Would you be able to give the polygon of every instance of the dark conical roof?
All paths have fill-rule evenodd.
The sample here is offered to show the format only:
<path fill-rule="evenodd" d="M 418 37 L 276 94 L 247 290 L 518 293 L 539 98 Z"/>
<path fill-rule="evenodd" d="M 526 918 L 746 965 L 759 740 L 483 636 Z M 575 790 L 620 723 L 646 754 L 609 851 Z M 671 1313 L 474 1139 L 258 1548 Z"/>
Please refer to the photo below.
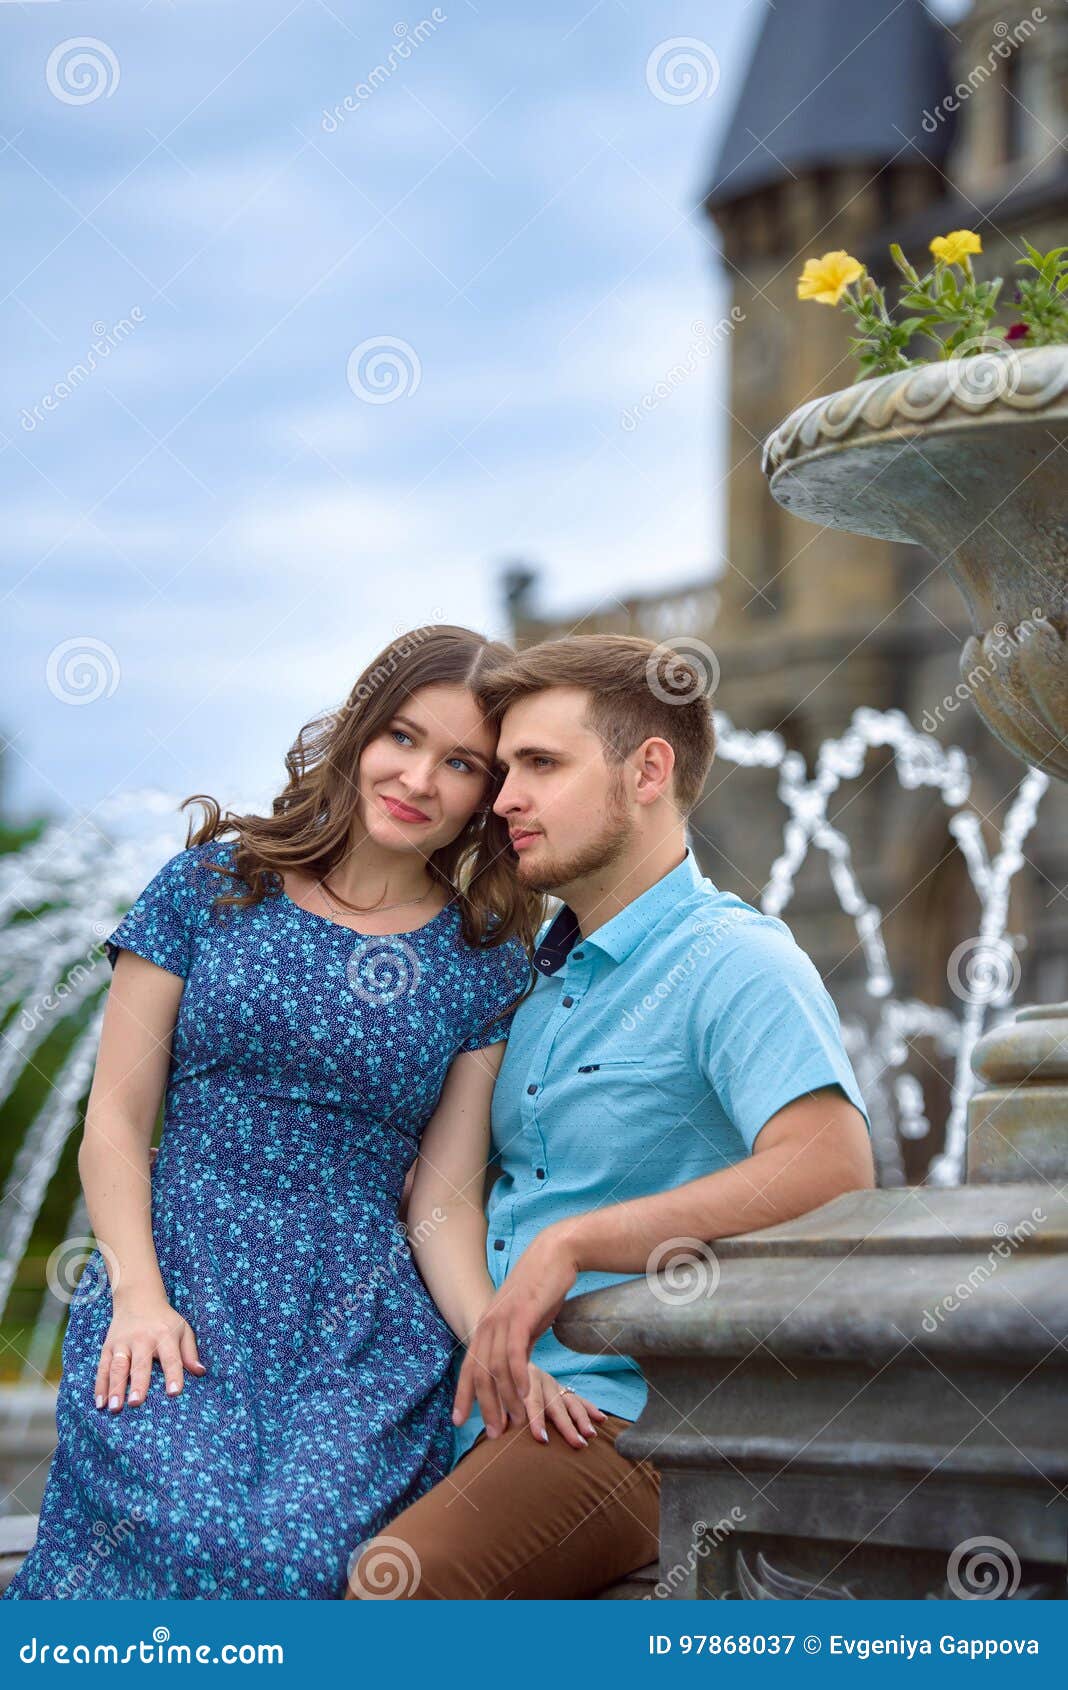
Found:
<path fill-rule="evenodd" d="M 780 0 L 768 10 L 744 84 L 723 139 L 706 202 L 712 209 L 806 170 L 860 163 L 878 166 L 898 155 L 901 162 L 918 162 L 919 154 L 940 163 L 951 140 L 951 122 L 938 122 L 932 134 L 921 126 L 925 111 L 933 111 L 951 87 L 945 31 L 920 0 Z"/>

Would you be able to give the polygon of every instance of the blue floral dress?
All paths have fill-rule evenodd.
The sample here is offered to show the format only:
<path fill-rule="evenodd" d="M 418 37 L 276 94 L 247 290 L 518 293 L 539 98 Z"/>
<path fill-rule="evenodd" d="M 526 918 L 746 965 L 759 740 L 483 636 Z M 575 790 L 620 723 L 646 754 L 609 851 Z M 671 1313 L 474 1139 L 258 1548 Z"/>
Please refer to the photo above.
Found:
<path fill-rule="evenodd" d="M 525 953 L 516 942 L 477 952 L 464 944 L 454 904 L 414 933 L 370 938 L 301 908 L 283 893 L 250 908 L 212 909 L 212 898 L 242 884 L 205 866 L 231 863 L 236 843 L 216 841 L 172 856 L 105 943 L 112 966 L 124 946 L 184 979 L 168 1077 L 161 1148 L 151 1176 L 155 1249 L 170 1303 L 192 1324 L 206 1375 L 186 1374 L 183 1391 L 169 1399 L 158 1362 L 145 1401 L 114 1412 L 94 1407 L 94 1378 L 113 1308 L 100 1251 L 91 1257 L 69 1314 L 57 1408 L 58 1441 L 44 1495 L 37 1543 L 6 1592 L 8 1598 L 340 1598 L 352 1551 L 446 1474 L 451 1462 L 452 1336 L 417 1272 L 396 1211 L 404 1182 L 454 1056 L 506 1037 L 511 1004 L 530 978 Z"/>

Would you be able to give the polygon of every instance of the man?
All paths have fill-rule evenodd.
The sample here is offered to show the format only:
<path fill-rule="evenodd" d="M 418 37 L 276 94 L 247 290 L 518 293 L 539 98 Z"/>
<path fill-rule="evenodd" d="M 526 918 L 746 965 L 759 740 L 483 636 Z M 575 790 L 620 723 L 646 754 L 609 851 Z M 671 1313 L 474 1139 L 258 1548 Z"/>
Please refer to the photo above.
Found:
<path fill-rule="evenodd" d="M 383 1590 L 375 1556 L 404 1564 L 397 1594 L 416 1599 L 585 1598 L 657 1556 L 658 1475 L 615 1450 L 616 1435 L 641 1412 L 647 1389 L 634 1361 L 620 1354 L 580 1355 L 565 1348 L 549 1329 L 565 1298 L 664 1265 L 703 1242 L 782 1222 L 873 1182 L 870 1128 L 831 998 L 786 926 L 704 879 L 686 842 L 685 821 L 701 794 L 715 750 L 711 714 L 694 666 L 645 640 L 605 635 L 550 641 L 522 653 L 487 679 L 483 702 L 502 719 L 498 753 L 504 780 L 494 808 L 508 823 L 519 878 L 564 900 L 535 952 L 535 988 L 517 1011 L 493 1097 L 493 1141 L 502 1171 L 490 1195 L 487 1260 L 497 1292 L 469 1339 L 455 1399 L 457 1466 L 363 1549 L 349 1575 L 352 1594 Z M 604 1410 L 583 1448 L 532 1439 L 524 1410 L 530 1360 Z"/>

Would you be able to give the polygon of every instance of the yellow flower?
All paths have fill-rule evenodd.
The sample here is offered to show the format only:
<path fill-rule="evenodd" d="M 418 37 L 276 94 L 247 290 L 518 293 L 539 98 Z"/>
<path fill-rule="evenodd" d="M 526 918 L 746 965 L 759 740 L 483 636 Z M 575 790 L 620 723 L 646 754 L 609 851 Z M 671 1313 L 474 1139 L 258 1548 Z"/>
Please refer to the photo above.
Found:
<path fill-rule="evenodd" d="M 960 264 L 966 260 L 969 255 L 982 253 L 981 237 L 974 232 L 966 229 L 960 229 L 952 232 L 945 236 L 936 237 L 930 241 L 930 251 L 939 262 L 947 265 Z"/>
<path fill-rule="evenodd" d="M 807 260 L 802 274 L 797 283 L 797 297 L 802 300 L 812 300 L 836 306 L 848 285 L 858 279 L 864 272 L 864 266 L 843 249 L 824 253 L 821 258 Z"/>

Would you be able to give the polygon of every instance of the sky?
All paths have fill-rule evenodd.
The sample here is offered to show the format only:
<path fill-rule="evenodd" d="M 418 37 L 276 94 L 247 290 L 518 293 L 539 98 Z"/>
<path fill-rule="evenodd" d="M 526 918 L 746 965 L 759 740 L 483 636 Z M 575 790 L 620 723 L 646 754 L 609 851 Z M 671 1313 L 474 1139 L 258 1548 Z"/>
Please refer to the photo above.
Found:
<path fill-rule="evenodd" d="M 11 819 L 88 813 L 108 797 L 149 787 L 268 801 L 282 780 L 284 754 L 303 722 L 344 699 L 367 661 L 402 629 L 453 620 L 506 636 L 501 571 L 518 561 L 539 571 L 539 605 L 577 623 L 590 604 L 716 575 L 723 569 L 729 285 L 701 199 L 770 0 L 538 0 L 455 0 L 403 14 L 374 0 L 0 0 L 0 134 L 7 218 L 0 279 L 5 375 L 0 431 L 4 655 L 0 685 L 0 805 Z M 680 364 L 694 372 L 653 405 L 644 402 Z"/>
<path fill-rule="evenodd" d="M 767 0 L 694 5 L 453 0 L 417 11 L 331 0 L 0 1 L 4 163 L 9 236 L 2 254 L 6 384 L 0 442 L 6 659 L 0 702 L 4 810 L 14 818 L 86 810 L 112 794 L 144 788 L 271 795 L 300 724 L 344 698 L 363 666 L 401 628 L 445 620 L 506 633 L 499 573 L 518 559 L 540 570 L 542 605 L 568 615 L 607 595 L 678 584 L 720 569 L 723 519 L 714 490 L 723 453 L 727 343 L 693 354 L 731 302 L 701 198 Z M 653 409 L 633 410 L 671 367 L 689 359 L 696 372 Z"/>

